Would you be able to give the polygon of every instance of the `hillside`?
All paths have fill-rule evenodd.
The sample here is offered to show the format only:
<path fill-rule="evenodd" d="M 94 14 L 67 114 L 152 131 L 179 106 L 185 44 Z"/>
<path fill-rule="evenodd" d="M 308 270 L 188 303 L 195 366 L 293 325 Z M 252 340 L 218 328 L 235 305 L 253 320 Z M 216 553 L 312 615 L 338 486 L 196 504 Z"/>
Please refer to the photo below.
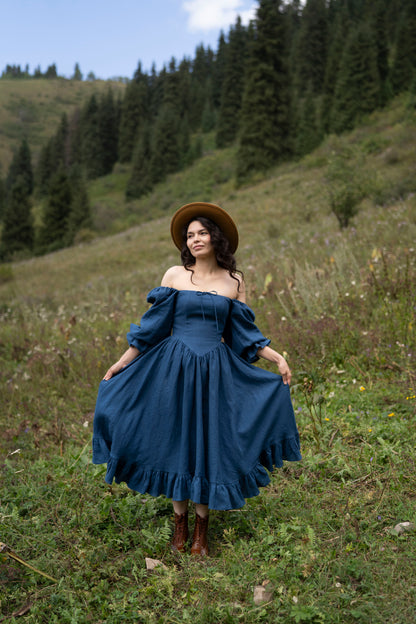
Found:
<path fill-rule="evenodd" d="M 0 475 L 3 487 L 0 505 L 1 541 L 49 579 L 2 553 L 0 615 L 5 618 L 22 615 L 27 622 L 134 624 L 237 622 L 245 624 L 305 622 L 343 624 L 386 622 L 413 624 L 416 505 L 415 427 L 416 407 L 416 185 L 415 181 L 416 113 L 405 95 L 351 133 L 329 138 L 316 150 L 300 161 L 280 166 L 236 189 L 232 164 L 233 149 L 209 152 L 188 170 L 172 175 L 149 196 L 126 205 L 123 198 L 123 168 L 93 183 L 90 190 L 96 222 L 105 221 L 97 239 L 41 257 L 0 266 Z M 134 493 L 122 485 L 105 486 L 102 466 L 91 465 L 91 430 L 97 387 L 104 371 L 124 351 L 130 322 L 137 322 L 146 307 L 146 292 L 158 285 L 165 268 L 180 261 L 168 233 L 173 210 L 193 198 L 217 202 L 230 212 L 239 226 L 241 241 L 237 257 L 247 283 L 248 302 L 256 312 L 256 322 L 278 350 L 286 351 L 294 376 L 291 391 L 302 442 L 303 461 L 274 472 L 270 486 L 239 511 L 210 513 L 211 556 L 202 564 L 186 554 L 176 559 L 169 549 L 173 513 L 169 500 Z M 328 165 L 340 154 L 348 154 L 354 177 L 344 176 L 345 192 L 358 181 L 365 193 L 349 226 L 341 231 L 329 204 Z M 147 572 L 145 557 L 161 560 L 166 567 Z M 255 602 L 253 589 L 267 589 L 267 600 Z"/>
<path fill-rule="evenodd" d="M 123 93 L 125 88 L 123 83 L 108 81 L 76 81 L 59 78 L 50 80 L 44 79 L 0 80 L 0 124 L 2 139 L 0 146 L 0 171 L 4 175 L 10 163 L 13 153 L 13 148 L 19 144 L 23 137 L 27 137 L 35 162 L 38 151 L 48 138 L 55 133 L 63 113 L 70 115 L 73 110 L 81 105 L 94 93 L 99 93 L 111 86 L 115 93 Z"/>

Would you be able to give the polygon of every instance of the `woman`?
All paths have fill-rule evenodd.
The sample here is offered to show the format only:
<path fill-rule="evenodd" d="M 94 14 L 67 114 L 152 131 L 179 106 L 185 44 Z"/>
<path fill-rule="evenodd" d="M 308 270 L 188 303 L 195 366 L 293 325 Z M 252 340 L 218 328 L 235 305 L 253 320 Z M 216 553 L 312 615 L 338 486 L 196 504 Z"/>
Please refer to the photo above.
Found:
<path fill-rule="evenodd" d="M 167 269 L 160 286 L 149 292 L 148 301 L 154 305 L 142 316 L 140 327 L 132 324 L 127 339 L 130 346 L 117 363 L 109 368 L 100 385 L 94 421 L 93 463 L 107 463 L 106 481 L 126 482 L 131 489 L 156 496 L 163 494 L 173 500 L 175 527 L 171 548 L 180 552 L 185 550 L 188 537 L 188 500 L 194 501 L 196 515 L 191 554 L 208 555 L 207 533 L 209 509 L 223 510 L 243 507 L 245 499 L 259 494 L 259 487 L 269 484 L 268 471 L 288 460 L 300 460 L 299 440 L 289 390 L 291 372 L 284 358 L 268 346 L 271 341 L 263 336 L 254 323 L 254 314 L 245 302 L 245 289 L 242 275 L 236 268 L 234 253 L 238 244 L 238 231 L 229 214 L 214 204 L 194 202 L 181 207 L 174 215 L 171 224 L 172 239 L 181 252 L 182 265 Z M 259 356 L 277 365 L 280 376 L 251 365 Z"/>

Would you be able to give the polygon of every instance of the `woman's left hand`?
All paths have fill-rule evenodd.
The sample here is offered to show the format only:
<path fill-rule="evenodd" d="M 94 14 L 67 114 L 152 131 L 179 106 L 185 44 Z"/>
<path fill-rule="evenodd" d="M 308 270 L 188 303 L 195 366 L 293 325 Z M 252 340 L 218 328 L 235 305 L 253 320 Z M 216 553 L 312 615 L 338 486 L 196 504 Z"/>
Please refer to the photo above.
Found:
<path fill-rule="evenodd" d="M 273 363 L 277 364 L 278 368 L 283 380 L 284 385 L 290 385 L 292 374 L 287 362 L 284 357 L 274 350 L 269 347 L 270 346 L 265 346 L 257 351 L 257 355 Z"/>
<path fill-rule="evenodd" d="M 281 356 L 279 361 L 278 364 L 279 371 L 282 377 L 284 385 L 290 384 L 292 375 L 289 367 L 286 360 Z"/>

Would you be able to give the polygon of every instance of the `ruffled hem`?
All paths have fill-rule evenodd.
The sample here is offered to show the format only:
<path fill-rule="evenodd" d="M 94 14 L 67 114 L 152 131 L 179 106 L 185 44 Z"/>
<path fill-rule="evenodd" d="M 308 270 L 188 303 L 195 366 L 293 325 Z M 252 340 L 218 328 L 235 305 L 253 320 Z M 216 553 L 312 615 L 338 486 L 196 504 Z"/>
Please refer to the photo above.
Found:
<path fill-rule="evenodd" d="M 95 438 L 93 449 L 93 464 L 107 463 L 107 471 L 105 480 L 108 484 L 125 482 L 129 488 L 140 493 L 155 496 L 163 495 L 174 500 L 190 500 L 196 503 L 207 504 L 210 509 L 217 510 L 224 510 L 237 509 L 244 506 L 247 498 L 257 496 L 260 492 L 259 488 L 267 486 L 270 481 L 269 473 L 273 472 L 274 468 L 281 468 L 284 461 L 301 461 L 299 440 L 295 438 L 287 438 L 274 443 L 266 450 L 262 452 L 257 463 L 250 472 L 242 476 L 236 481 L 229 483 L 210 483 L 205 477 L 174 473 L 144 468 L 133 462 L 128 462 L 111 456 L 108 444 L 104 439 Z"/>

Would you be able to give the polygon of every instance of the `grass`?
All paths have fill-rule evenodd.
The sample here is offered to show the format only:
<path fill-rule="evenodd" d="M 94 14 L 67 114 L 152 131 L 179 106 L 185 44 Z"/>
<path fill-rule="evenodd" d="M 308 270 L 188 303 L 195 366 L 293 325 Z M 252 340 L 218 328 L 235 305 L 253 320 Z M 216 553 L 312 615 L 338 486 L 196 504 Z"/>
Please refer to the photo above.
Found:
<path fill-rule="evenodd" d="M 121 186 L 115 172 L 112 191 L 118 233 L 47 256 L 13 264 L 0 283 L 0 419 L 2 434 L 0 442 L 0 539 L 31 565 L 57 579 L 57 584 L 0 553 L 0 622 L 101 624 L 136 623 L 330 623 L 412 624 L 414 620 L 416 547 L 414 530 L 398 535 L 393 528 L 400 522 L 416 522 L 415 420 L 416 412 L 415 344 L 416 298 L 416 202 L 410 174 L 416 135 L 414 118 L 399 100 L 390 110 L 370 117 L 368 124 L 341 139 L 363 153 L 369 189 L 350 228 L 340 231 L 329 209 L 324 179 L 332 138 L 301 162 L 283 165 L 242 189 L 235 189 L 228 173 L 214 181 L 215 170 L 224 168 L 232 153 L 209 154 L 189 171 L 171 177 L 136 208 L 155 205 L 157 218 L 120 231 L 128 222 L 121 206 Z M 166 267 L 179 261 L 169 237 L 169 215 L 180 202 L 192 199 L 193 186 L 203 198 L 219 202 L 238 220 L 242 240 L 238 255 L 259 326 L 281 352 L 286 350 L 294 375 L 292 395 L 302 440 L 303 460 L 273 473 L 271 485 L 239 511 L 211 513 L 211 557 L 201 563 L 186 555 L 174 557 L 169 548 L 172 523 L 172 505 L 162 497 L 156 499 L 129 491 L 125 486 L 106 486 L 103 480 L 104 467 L 91 465 L 91 429 L 97 386 L 102 374 L 124 349 L 127 327 L 144 313 L 146 292 L 158 283 Z M 272 593 L 267 603 L 255 604 L 253 591 L 261 584 Z M 158 558 L 166 567 L 147 572 L 144 558 Z M 96 199 L 105 195 L 105 179 L 95 186 Z"/>

